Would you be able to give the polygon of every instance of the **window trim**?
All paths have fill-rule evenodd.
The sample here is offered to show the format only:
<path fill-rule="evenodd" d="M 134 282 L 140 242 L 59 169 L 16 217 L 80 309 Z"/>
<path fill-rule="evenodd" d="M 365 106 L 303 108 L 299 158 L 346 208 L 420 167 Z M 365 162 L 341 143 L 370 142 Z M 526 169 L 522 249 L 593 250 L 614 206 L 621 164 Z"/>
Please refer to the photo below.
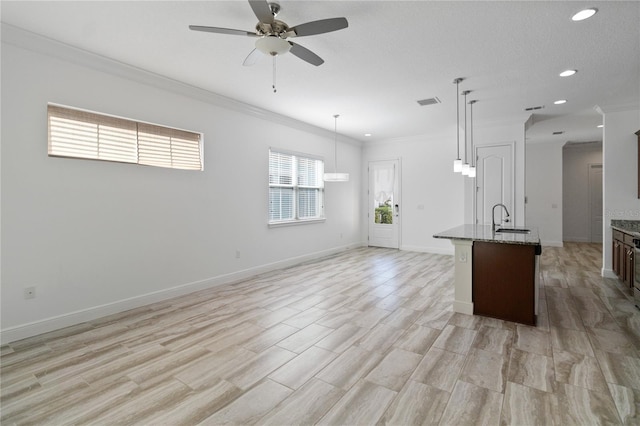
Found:
<path fill-rule="evenodd" d="M 54 103 L 47 103 L 47 130 L 48 156 L 53 157 L 101 161 L 157 167 L 189 171 L 204 171 L 204 133 L 176 128 L 87 110 Z M 101 139 L 101 131 L 116 131 L 111 138 Z M 57 131 L 62 133 L 60 139 L 55 142 L 53 134 Z M 65 129 L 63 121 L 69 120 L 72 124 Z M 78 132 L 84 132 L 86 137 L 77 139 Z M 83 130 L 80 123 L 87 123 Z M 101 154 L 101 148 L 107 149 Z M 59 121 L 57 125 L 51 122 Z M 67 149 L 63 146 L 67 143 Z"/>
<path fill-rule="evenodd" d="M 267 224 L 269 228 L 314 224 L 326 222 L 325 211 L 325 187 L 323 177 L 325 162 L 323 157 L 316 155 L 272 147 L 269 146 L 267 160 L 267 181 L 268 185 L 267 198 Z M 296 217 L 298 214 L 298 207 L 297 203 L 298 197 L 298 188 L 304 188 L 319 189 L 322 197 L 321 206 L 321 216 L 312 218 L 298 218 L 283 220 L 273 221 L 269 219 L 270 188 L 282 187 L 289 188 L 293 187 L 295 204 L 294 207 Z M 320 161 L 322 165 L 319 178 L 320 186 L 296 185 L 270 184 L 270 158 L 272 152 L 280 154 L 290 155 L 296 158 L 302 158 Z"/>

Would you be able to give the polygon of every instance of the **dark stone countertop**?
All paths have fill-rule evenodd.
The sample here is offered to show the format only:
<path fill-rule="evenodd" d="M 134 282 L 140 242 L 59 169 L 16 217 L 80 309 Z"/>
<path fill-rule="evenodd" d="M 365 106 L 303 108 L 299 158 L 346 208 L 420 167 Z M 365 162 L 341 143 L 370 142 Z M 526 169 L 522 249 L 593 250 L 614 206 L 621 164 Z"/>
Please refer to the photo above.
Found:
<path fill-rule="evenodd" d="M 640 238 L 640 220 L 611 220 L 611 227 L 616 230 L 630 234 L 636 237 Z"/>
<path fill-rule="evenodd" d="M 539 245 L 540 241 L 537 227 L 524 227 L 532 232 L 526 234 L 518 233 L 494 233 L 490 225 L 480 225 L 466 224 L 442 232 L 432 236 L 438 238 L 456 240 L 482 241 L 509 244 L 532 245 Z M 506 227 L 503 228 L 510 228 L 523 229 L 523 227 Z"/>

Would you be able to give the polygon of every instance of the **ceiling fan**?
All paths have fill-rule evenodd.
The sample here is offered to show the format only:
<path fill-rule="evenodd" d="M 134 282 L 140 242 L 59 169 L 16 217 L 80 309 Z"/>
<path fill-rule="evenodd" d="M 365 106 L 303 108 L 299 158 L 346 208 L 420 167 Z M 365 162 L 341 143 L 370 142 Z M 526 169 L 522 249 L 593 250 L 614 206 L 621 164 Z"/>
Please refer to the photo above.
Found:
<path fill-rule="evenodd" d="M 243 65 L 248 66 L 255 64 L 265 55 L 276 56 L 289 52 L 301 59 L 313 65 L 318 66 L 324 63 L 323 59 L 305 47 L 287 40 L 289 38 L 320 34 L 340 30 L 348 27 L 348 20 L 343 17 L 318 20 L 290 27 L 285 22 L 275 19 L 280 10 L 280 5 L 266 0 L 249 0 L 250 5 L 258 21 L 254 32 L 216 27 L 189 25 L 190 30 L 216 33 L 254 37 L 258 38 L 255 44 L 255 48 L 244 60 Z"/>

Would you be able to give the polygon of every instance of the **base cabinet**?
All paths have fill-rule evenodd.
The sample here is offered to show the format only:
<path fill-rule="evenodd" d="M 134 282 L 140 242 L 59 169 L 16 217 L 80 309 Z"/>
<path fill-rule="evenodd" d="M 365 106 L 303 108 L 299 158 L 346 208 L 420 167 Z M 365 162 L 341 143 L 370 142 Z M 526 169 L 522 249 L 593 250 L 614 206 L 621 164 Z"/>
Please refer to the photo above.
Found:
<path fill-rule="evenodd" d="M 624 244 L 624 269 L 623 282 L 628 286 L 633 288 L 634 284 L 634 268 L 635 264 L 634 253 L 634 247 Z"/>
<path fill-rule="evenodd" d="M 473 245 L 473 286 L 472 291 L 474 314 L 532 325 L 536 324 L 535 307 L 535 266 L 536 246 L 531 245 L 508 244 L 481 242 L 476 241 Z"/>
<path fill-rule="evenodd" d="M 614 272 L 620 280 L 630 287 L 634 287 L 635 265 L 635 253 L 633 241 L 633 236 L 617 230 L 613 230 L 612 257 L 612 267 Z"/>
<path fill-rule="evenodd" d="M 618 237 L 616 239 L 616 233 L 621 234 L 620 232 L 614 231 L 613 241 L 612 246 L 612 268 L 615 274 L 620 278 L 623 274 L 623 258 L 622 254 L 623 244 Z"/>

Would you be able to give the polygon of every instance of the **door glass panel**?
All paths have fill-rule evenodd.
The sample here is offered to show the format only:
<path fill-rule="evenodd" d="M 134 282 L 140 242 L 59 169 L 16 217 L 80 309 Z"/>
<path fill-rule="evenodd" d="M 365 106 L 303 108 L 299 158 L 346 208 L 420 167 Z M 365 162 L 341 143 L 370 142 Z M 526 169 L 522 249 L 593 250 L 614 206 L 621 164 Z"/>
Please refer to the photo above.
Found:
<path fill-rule="evenodd" d="M 386 167 L 377 167 L 374 171 L 374 180 L 373 184 L 374 190 L 374 223 L 379 224 L 393 224 L 393 214 L 394 196 L 393 192 L 394 186 L 395 172 L 393 164 Z"/>

